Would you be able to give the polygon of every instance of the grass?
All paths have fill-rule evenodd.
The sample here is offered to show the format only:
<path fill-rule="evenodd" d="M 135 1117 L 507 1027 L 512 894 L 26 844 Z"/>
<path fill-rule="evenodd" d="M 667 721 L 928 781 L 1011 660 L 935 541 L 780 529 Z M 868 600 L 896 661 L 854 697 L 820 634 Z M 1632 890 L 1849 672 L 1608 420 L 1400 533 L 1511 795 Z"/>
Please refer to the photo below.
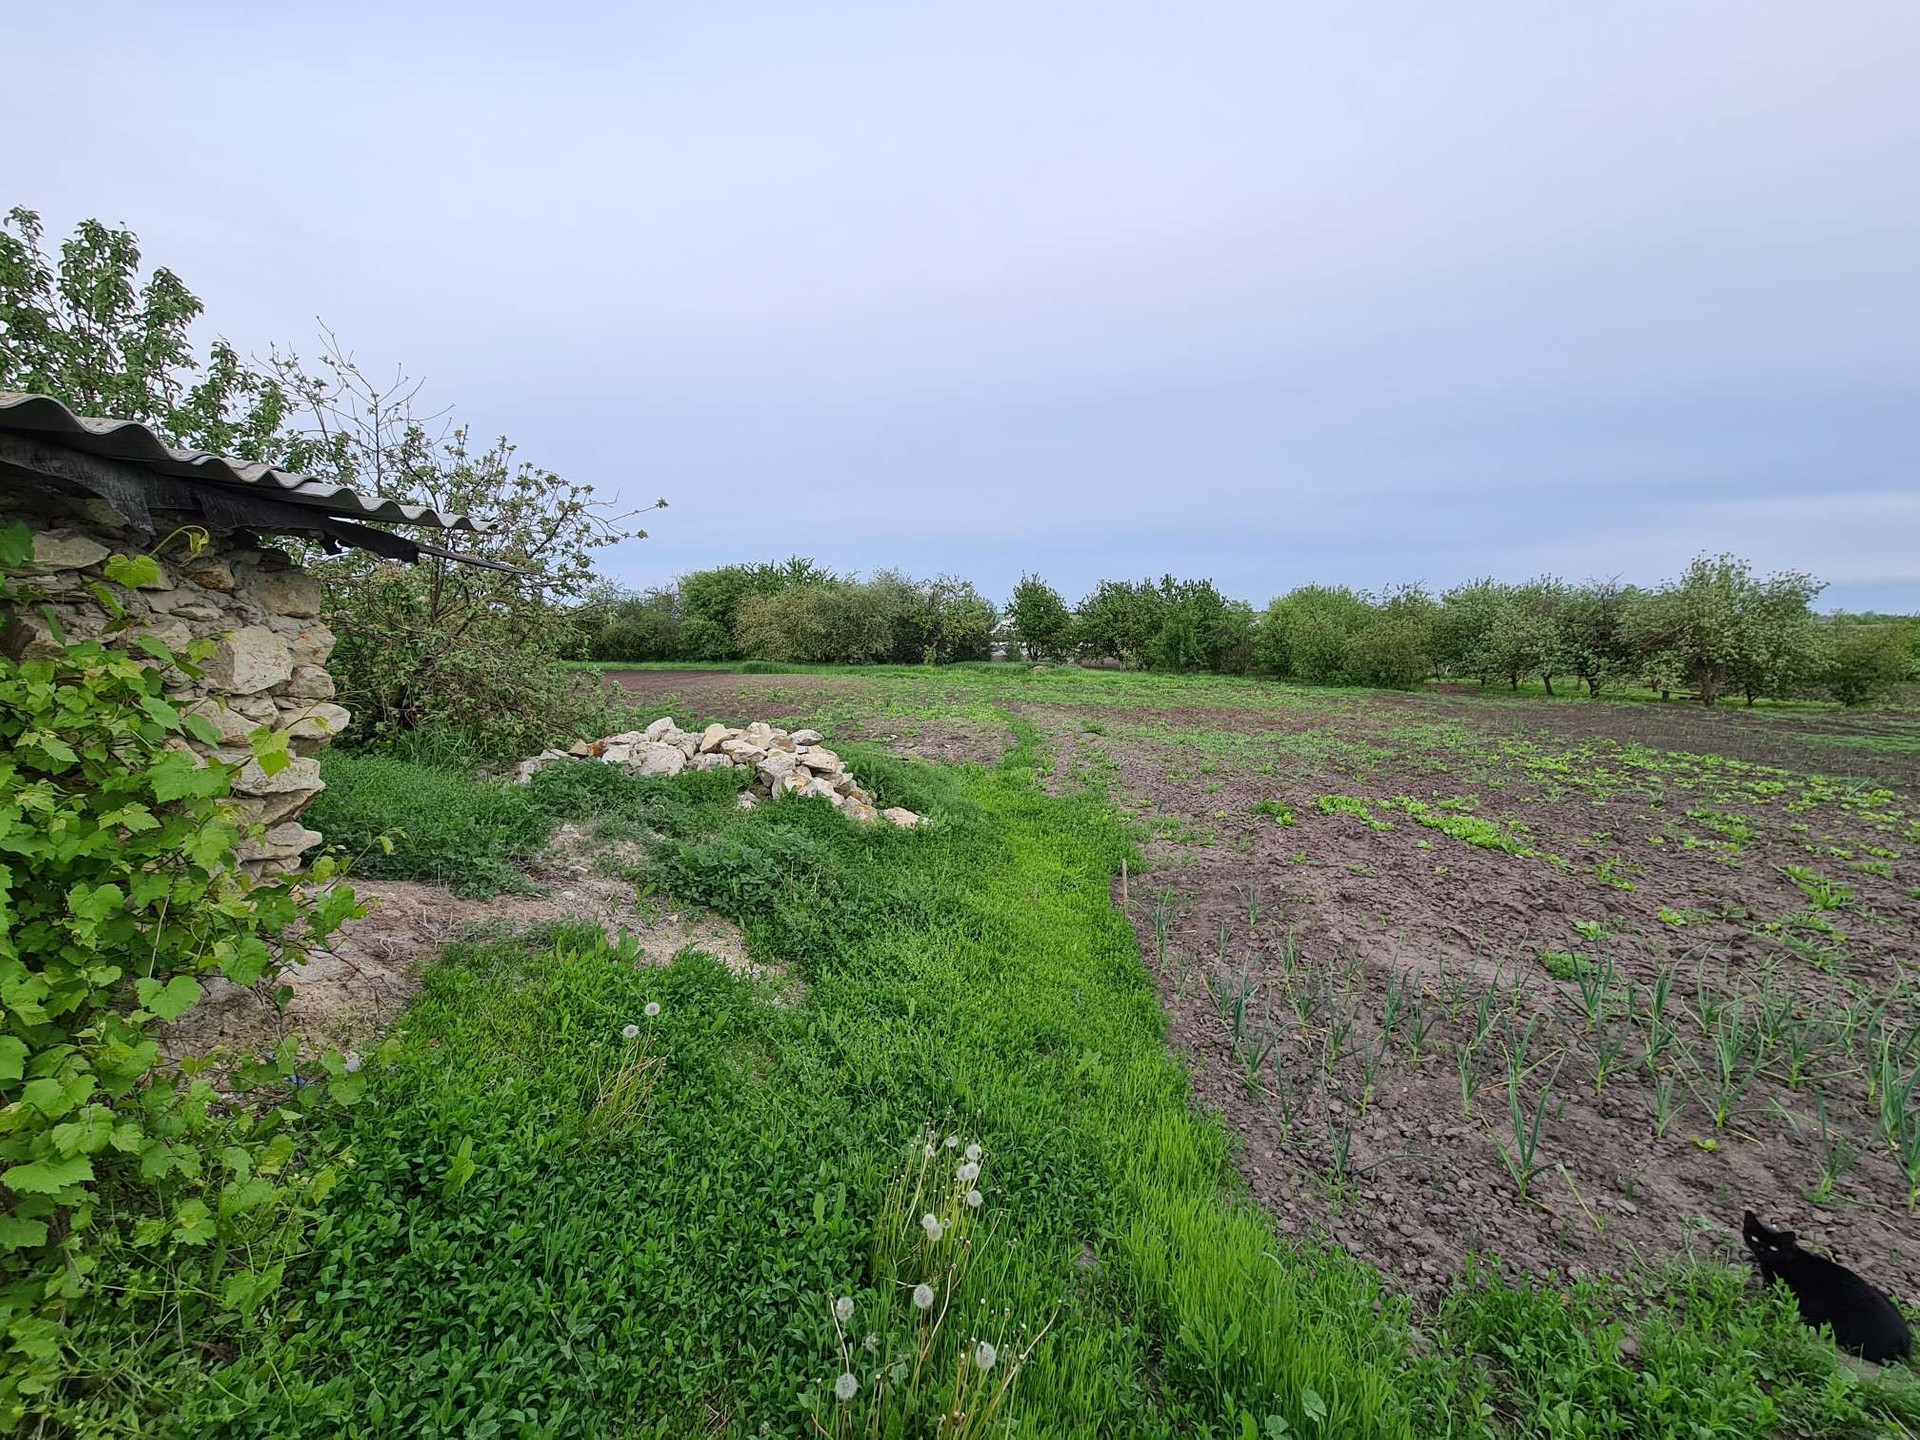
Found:
<path fill-rule="evenodd" d="M 1228 1133 L 1193 1106 L 1132 928 L 1110 897 L 1129 831 L 1096 791 L 1047 796 L 1033 732 L 991 705 L 1002 690 L 1056 679 L 1008 670 L 874 678 L 871 691 L 897 712 L 997 716 L 1017 741 L 997 768 L 912 766 L 856 745 L 843 749 L 865 781 L 934 821 L 920 832 L 853 828 L 821 802 L 784 801 L 741 813 L 725 774 L 640 781 L 596 765 L 555 765 L 519 788 L 385 755 L 328 755 L 317 826 L 380 872 L 498 889 L 562 815 L 644 843 L 642 884 L 736 918 L 753 957 L 805 982 L 794 1004 L 691 951 L 663 970 L 641 968 L 621 938 L 579 928 L 453 946 L 392 1032 L 364 1104 L 338 1122 L 352 1157 L 309 1252 L 229 1351 L 200 1351 L 138 1311 L 101 1341 L 103 1380 L 75 1403 L 70 1429 L 261 1435 L 794 1435 L 845 1428 L 826 1387 L 863 1353 L 852 1337 L 901 1326 L 897 1180 L 928 1126 L 983 1145 L 985 1196 L 961 1298 L 982 1316 L 944 1332 L 955 1338 L 1045 1332 L 1001 1402 L 1019 1434 L 1066 1436 L 1868 1435 L 1920 1422 L 1912 1390 L 1844 1368 L 1779 1295 L 1756 1299 L 1738 1272 L 1698 1265 L 1628 1286 L 1510 1287 L 1478 1263 L 1437 1309 L 1417 1311 L 1341 1250 L 1280 1237 L 1235 1176 Z M 1528 1180 L 1540 1179 L 1538 1115 L 1519 1113 L 1516 1080 L 1507 1098 Z M 1329 794 L 1315 808 L 1385 828 L 1362 799 Z M 1117 696 L 1154 677 L 1085 681 Z M 1463 1106 L 1480 1079 L 1467 1046 Z M 853 1300 L 844 1338 L 829 1306 Z"/>

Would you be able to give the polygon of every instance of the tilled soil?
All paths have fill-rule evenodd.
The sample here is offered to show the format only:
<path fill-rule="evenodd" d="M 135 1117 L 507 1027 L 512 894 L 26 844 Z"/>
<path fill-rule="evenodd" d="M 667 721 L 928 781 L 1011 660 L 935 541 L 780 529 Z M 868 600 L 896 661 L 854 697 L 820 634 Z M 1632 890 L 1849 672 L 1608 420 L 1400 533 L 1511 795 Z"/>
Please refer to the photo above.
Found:
<path fill-rule="evenodd" d="M 1238 1137 L 1241 1173 L 1285 1231 L 1325 1231 L 1411 1293 L 1438 1295 L 1473 1251 L 1544 1279 L 1607 1274 L 1688 1251 L 1731 1252 L 1744 1208 L 1821 1244 L 1909 1302 L 1920 1300 L 1920 1222 L 1867 1088 L 1880 1039 L 1907 1050 L 1894 1067 L 1909 1074 L 1920 1059 L 1920 752 L 1874 741 L 1913 734 L 1883 716 L 1492 698 L 1470 695 L 1311 694 L 1287 705 L 1112 707 L 1065 687 L 1008 702 L 1049 739 L 1056 789 L 1090 779 L 1137 817 L 1145 863 L 1121 890 L 1201 1105 L 1217 1111 Z M 1009 732 L 976 716 L 939 722 L 863 712 L 858 677 L 663 675 L 621 677 L 635 692 L 709 715 L 822 721 L 934 759 L 992 760 Z M 1438 825 L 1466 817 L 1516 853 L 1480 847 L 1421 820 L 1404 802 Z M 1657 1023 L 1648 1017 L 1663 977 L 1670 986 Z M 1514 1167 L 1532 1171 L 1522 1199 Z M 1462 1053 L 1474 1092 L 1463 1100 Z"/>

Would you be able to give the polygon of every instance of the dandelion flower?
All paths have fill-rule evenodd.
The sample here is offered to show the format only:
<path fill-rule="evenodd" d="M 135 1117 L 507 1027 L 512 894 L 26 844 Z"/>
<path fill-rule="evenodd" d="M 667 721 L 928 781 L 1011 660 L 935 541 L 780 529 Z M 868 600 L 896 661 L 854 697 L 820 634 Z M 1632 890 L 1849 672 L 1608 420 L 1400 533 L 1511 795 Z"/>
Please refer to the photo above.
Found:
<path fill-rule="evenodd" d="M 970 1161 L 961 1165 L 957 1171 L 957 1179 L 963 1184 L 970 1184 L 978 1177 L 980 1169 L 979 1165 Z"/>
<path fill-rule="evenodd" d="M 644 1008 L 644 1015 L 649 1019 L 657 1018 L 661 1011 L 661 1005 L 657 1002 L 649 1002 Z"/>
<path fill-rule="evenodd" d="M 957 1135 L 948 1135 L 944 1142 L 945 1147 L 949 1149 L 956 1149 L 959 1145 L 959 1140 Z"/>
<path fill-rule="evenodd" d="M 967 1145 L 964 1153 L 967 1161 L 977 1163 L 982 1159 L 984 1149 L 977 1143 Z"/>
<path fill-rule="evenodd" d="M 921 1227 L 929 1240 L 937 1243 L 941 1238 L 944 1232 L 944 1228 L 940 1220 L 930 1212 L 922 1216 L 920 1223 Z"/>
<path fill-rule="evenodd" d="M 935 1294 L 930 1284 L 922 1283 L 915 1287 L 912 1293 L 912 1301 L 915 1307 L 923 1311 L 930 1309 L 935 1299 Z"/>
<path fill-rule="evenodd" d="M 973 1356 L 974 1362 L 981 1371 L 989 1371 L 997 1360 L 997 1350 L 991 1343 L 983 1340 L 979 1342 Z"/>
<path fill-rule="evenodd" d="M 834 1386 L 834 1393 L 837 1400 L 844 1402 L 852 1400 L 859 1390 L 859 1381 L 852 1372 L 844 1372 L 837 1379 Z"/>
<path fill-rule="evenodd" d="M 850 1320 L 855 1308 L 853 1299 L 849 1296 L 842 1296 L 834 1299 L 833 1306 L 835 1317 L 843 1324 Z"/>
<path fill-rule="evenodd" d="M 965 1201 L 969 1208 L 978 1209 L 983 1203 L 984 1198 L 982 1192 L 976 1188 L 967 1193 Z"/>
<path fill-rule="evenodd" d="M 624 1039 L 631 1041 L 638 1038 L 641 1030 L 637 1024 L 629 1023 L 623 1027 L 621 1033 Z"/>

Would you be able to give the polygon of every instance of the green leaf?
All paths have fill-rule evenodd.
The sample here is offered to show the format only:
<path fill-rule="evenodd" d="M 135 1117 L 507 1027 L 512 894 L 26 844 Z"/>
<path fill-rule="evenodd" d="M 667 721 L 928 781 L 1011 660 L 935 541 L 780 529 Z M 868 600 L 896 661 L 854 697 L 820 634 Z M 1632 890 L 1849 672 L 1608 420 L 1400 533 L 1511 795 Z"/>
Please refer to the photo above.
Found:
<path fill-rule="evenodd" d="M 216 1229 L 212 1214 L 204 1203 L 197 1199 L 190 1199 L 181 1204 L 177 1209 L 174 1216 L 175 1236 L 181 1243 L 198 1246 L 206 1244 L 212 1239 Z"/>
<path fill-rule="evenodd" d="M 1303 1389 L 1301 1396 L 1301 1405 L 1304 1412 L 1318 1424 L 1324 1424 L 1327 1418 L 1328 1412 L 1324 1399 L 1310 1387 Z"/>
<path fill-rule="evenodd" d="M 107 1146 L 112 1134 L 112 1112 L 104 1105 L 92 1105 L 77 1119 L 54 1127 L 50 1133 L 53 1144 L 64 1155 L 96 1153 Z"/>
<path fill-rule="evenodd" d="M 15 522 L 0 528 L 0 567 L 16 569 L 30 562 L 33 554 L 32 534 L 24 523 Z"/>
<path fill-rule="evenodd" d="M 265 775 L 272 776 L 287 768 L 292 758 L 289 752 L 290 730 L 274 730 L 263 726 L 254 730 L 249 737 L 249 743 L 256 761 Z"/>
<path fill-rule="evenodd" d="M 198 1002 L 202 994 L 202 987 L 192 975 L 181 974 L 174 977 L 163 987 L 154 979 L 141 979 L 136 988 L 140 1004 L 164 1021 L 172 1021 L 177 1019 Z"/>
<path fill-rule="evenodd" d="M 231 951 L 221 958 L 221 970 L 226 979 L 239 986 L 249 987 L 257 983 L 271 965 L 272 957 L 265 943 L 257 935 L 243 935 L 235 942 Z"/>
<path fill-rule="evenodd" d="M 0 1214 L 0 1250 L 12 1250 L 38 1247 L 46 1242 L 48 1228 L 44 1221 L 20 1218 L 12 1215 Z"/>
<path fill-rule="evenodd" d="M 16 1081 L 22 1078 L 27 1048 L 24 1042 L 14 1036 L 0 1036 L 0 1082 Z"/>
<path fill-rule="evenodd" d="M 129 557 L 116 554 L 108 557 L 102 568 L 107 577 L 115 583 L 131 589 L 153 584 L 159 577 L 158 564 L 152 556 L 144 555 Z"/>
<path fill-rule="evenodd" d="M 182 724 L 187 733 L 200 742 L 209 745 L 218 745 L 223 740 L 220 731 L 206 715 L 199 713 L 183 716 Z"/>
<path fill-rule="evenodd" d="M 327 1088 L 329 1096 L 337 1103 L 344 1106 L 351 1106 L 356 1103 L 363 1097 L 366 1087 L 366 1077 L 364 1073 L 356 1072 L 343 1074 L 329 1081 Z"/>
<path fill-rule="evenodd" d="M 49 1159 L 13 1166 L 0 1175 L 0 1182 L 19 1194 L 53 1194 L 75 1185 L 81 1184 L 94 1178 L 92 1163 L 85 1155 L 64 1159 Z"/>
<path fill-rule="evenodd" d="M 225 793 L 228 778 L 224 767 L 216 765 L 198 766 L 194 755 L 181 751 L 171 751 L 147 770 L 148 782 L 156 799 L 165 803 L 186 798 L 207 798 Z"/>

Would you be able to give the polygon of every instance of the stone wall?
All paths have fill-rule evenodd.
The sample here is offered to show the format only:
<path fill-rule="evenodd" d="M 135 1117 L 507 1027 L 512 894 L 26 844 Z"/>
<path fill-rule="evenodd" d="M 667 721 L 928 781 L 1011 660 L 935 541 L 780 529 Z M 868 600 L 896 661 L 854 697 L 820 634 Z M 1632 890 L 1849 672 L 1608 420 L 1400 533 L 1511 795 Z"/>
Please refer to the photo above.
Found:
<path fill-rule="evenodd" d="M 173 669 L 163 679 L 166 696 L 186 712 L 203 715 L 221 734 L 218 746 L 182 739 L 178 743 L 242 767 L 233 784 L 233 804 L 244 827 L 264 827 L 243 840 L 240 857 L 256 869 L 285 869 L 322 837 L 297 822 L 301 811 L 323 787 L 314 753 L 350 724 L 350 713 L 333 701 L 334 684 L 324 667 L 336 638 L 320 620 L 321 586 L 281 550 L 262 546 L 246 533 L 213 533 L 211 545 L 191 556 L 184 535 L 169 541 L 158 556 L 160 577 L 131 595 L 119 592 L 139 626 L 179 653 L 196 638 L 216 641 L 214 654 L 197 680 Z M 153 547 L 101 501 L 76 500 L 15 481 L 0 481 L 0 527 L 22 521 L 34 535 L 34 554 L 23 583 L 43 595 L 68 638 L 103 638 L 111 618 L 89 591 L 89 583 L 105 581 L 101 566 L 111 553 L 140 554 Z M 59 646 L 37 608 L 4 615 L 0 651 L 15 660 L 51 657 Z M 260 725 L 291 729 L 294 760 L 271 777 L 252 759 L 247 737 Z M 169 517 L 155 513 L 156 534 L 169 535 Z"/>

